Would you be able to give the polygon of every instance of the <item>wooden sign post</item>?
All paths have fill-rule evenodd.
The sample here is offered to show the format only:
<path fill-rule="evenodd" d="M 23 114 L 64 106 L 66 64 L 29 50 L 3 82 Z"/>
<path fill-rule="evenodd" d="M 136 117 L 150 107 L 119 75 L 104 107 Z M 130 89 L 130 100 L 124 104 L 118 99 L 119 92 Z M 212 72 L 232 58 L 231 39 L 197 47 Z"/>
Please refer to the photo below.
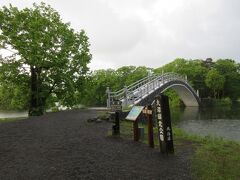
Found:
<path fill-rule="evenodd" d="M 144 107 L 145 106 L 133 106 L 133 107 L 127 116 L 126 119 L 132 121 L 133 123 L 134 141 L 138 141 L 139 139 L 138 124 L 138 118 L 142 111 Z"/>
<path fill-rule="evenodd" d="M 110 106 L 111 107 L 111 111 L 114 112 L 115 112 L 115 125 L 112 126 L 112 134 L 115 135 L 119 135 L 120 133 L 120 120 L 119 115 L 122 110 L 122 104 L 121 106 L 122 102 L 117 100 L 115 101 L 113 101 Z"/>
<path fill-rule="evenodd" d="M 156 114 L 155 116 L 157 121 L 158 131 L 158 135 L 160 147 L 160 151 L 163 153 L 174 153 L 173 139 L 172 132 L 171 121 L 170 114 L 169 101 L 167 96 L 162 95 L 160 96 L 156 96 L 155 101 L 155 110 Z"/>
<path fill-rule="evenodd" d="M 115 112 L 115 125 L 112 126 L 112 132 L 113 130 L 112 134 L 115 135 L 119 135 L 120 133 L 120 125 L 119 112 Z"/>
<path fill-rule="evenodd" d="M 150 105 L 148 106 L 146 106 L 143 110 L 143 115 L 144 113 L 147 119 L 148 125 L 148 139 L 149 147 L 154 148 L 154 144 L 153 131 L 153 125 L 152 110 L 152 106 Z"/>

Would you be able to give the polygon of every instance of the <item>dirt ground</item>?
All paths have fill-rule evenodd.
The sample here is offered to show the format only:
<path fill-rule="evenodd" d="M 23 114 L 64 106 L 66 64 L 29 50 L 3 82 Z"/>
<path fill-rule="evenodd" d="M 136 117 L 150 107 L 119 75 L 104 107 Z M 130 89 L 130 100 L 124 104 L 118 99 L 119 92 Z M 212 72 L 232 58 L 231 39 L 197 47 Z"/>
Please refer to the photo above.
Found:
<path fill-rule="evenodd" d="M 189 159 L 193 152 L 189 147 L 183 148 L 174 155 L 167 156 L 160 154 L 158 148 L 152 149 L 145 144 L 122 138 L 116 138 L 106 135 L 111 128 L 112 124 L 108 122 L 96 123 L 88 123 L 86 119 L 97 116 L 95 110 L 73 110 L 54 113 L 50 113 L 40 117 L 32 117 L 27 119 L 9 123 L 4 123 L 0 124 L 0 179 L 38 180 L 53 179 L 59 180 L 76 179 L 144 179 L 150 180 L 153 179 L 191 179 Z"/>

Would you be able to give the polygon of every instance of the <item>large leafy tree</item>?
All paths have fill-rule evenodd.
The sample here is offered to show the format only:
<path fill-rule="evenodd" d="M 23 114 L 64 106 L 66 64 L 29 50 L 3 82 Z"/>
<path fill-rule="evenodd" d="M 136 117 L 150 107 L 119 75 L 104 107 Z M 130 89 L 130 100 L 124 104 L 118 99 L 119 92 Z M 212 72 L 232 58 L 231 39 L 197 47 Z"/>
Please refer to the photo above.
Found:
<path fill-rule="evenodd" d="M 131 84 L 142 78 L 146 77 L 151 69 L 144 66 L 138 66 L 140 67 L 132 66 L 124 66 L 122 67 L 117 69 L 116 72 L 117 75 L 119 79 L 119 82 L 118 80 L 120 87 L 118 88 L 123 88 L 123 87 Z"/>
<path fill-rule="evenodd" d="M 236 100 L 240 95 L 240 85 L 239 87 L 240 77 L 239 66 L 234 60 L 228 59 L 218 59 L 214 65 L 214 66 L 222 76 L 223 75 L 225 79 L 225 82 L 223 90 L 223 96 L 229 97 L 233 100 Z"/>
<path fill-rule="evenodd" d="M 223 90 L 225 81 L 225 77 L 219 73 L 216 69 L 211 69 L 207 74 L 205 81 L 206 85 L 213 91 L 213 94 L 216 99 L 217 95 L 219 95 L 219 91 Z"/>
<path fill-rule="evenodd" d="M 110 69 L 103 70 L 103 69 L 95 71 L 88 75 L 88 80 L 85 85 L 85 90 L 80 92 L 83 94 L 79 96 L 83 97 L 79 100 L 84 104 L 91 105 L 96 105 L 101 106 L 106 105 L 106 100 L 107 98 L 106 93 L 106 89 L 108 86 L 112 92 L 117 91 L 127 86 L 148 75 L 148 72 L 150 68 L 147 68 L 143 66 L 138 67 L 132 66 L 124 66 L 116 70 Z"/>
<path fill-rule="evenodd" d="M 19 84 L 24 84 L 28 87 L 30 92 L 29 115 L 39 115 L 43 114 L 47 100 L 51 97 L 55 98 L 64 105 L 71 106 L 77 103 L 75 94 L 81 87 L 85 75 L 88 70 L 87 64 L 91 61 L 91 55 L 89 51 L 89 45 L 88 38 L 83 30 L 76 32 L 72 29 L 68 23 L 63 23 L 58 13 L 48 5 L 42 3 L 39 5 L 34 4 L 32 8 L 27 8 L 20 10 L 18 8 L 11 5 L 8 7 L 5 6 L 0 9 L 0 41 L 1 45 L 16 52 L 16 57 L 6 60 L 2 60 L 0 68 L 2 78 Z"/>
<path fill-rule="evenodd" d="M 206 86 L 204 81 L 208 70 L 204 65 L 202 60 L 197 60 L 199 59 L 193 60 L 187 60 L 182 58 L 178 58 L 173 61 L 161 67 L 154 70 L 156 72 L 154 73 L 170 72 L 174 72 L 178 74 L 185 75 L 187 76 L 188 80 L 193 87 L 194 89 L 199 90 L 201 97 L 203 97 L 207 96 Z"/>
<path fill-rule="evenodd" d="M 107 100 L 106 91 L 107 87 L 108 87 L 113 91 L 119 90 L 119 82 L 116 74 L 114 70 L 112 69 L 105 69 L 107 70 L 100 69 L 102 70 L 97 70 L 88 75 L 88 79 L 89 80 L 85 81 L 85 87 L 84 91 L 80 92 L 82 93 L 81 97 L 81 102 L 82 104 L 91 105 L 95 105 L 99 106 L 106 105 L 106 98 Z"/>
<path fill-rule="evenodd" d="M 4 59 L 0 59 L 1 62 L 6 62 L 0 64 L 0 108 L 4 110 L 10 110 L 12 109 L 17 110 L 15 109 L 21 110 L 26 109 L 28 108 L 29 92 L 29 88 L 27 88 L 28 82 L 29 79 L 27 74 L 24 70 L 23 68 L 19 68 L 19 63 L 20 65 L 21 61 L 17 61 L 11 56 L 9 57 Z"/>

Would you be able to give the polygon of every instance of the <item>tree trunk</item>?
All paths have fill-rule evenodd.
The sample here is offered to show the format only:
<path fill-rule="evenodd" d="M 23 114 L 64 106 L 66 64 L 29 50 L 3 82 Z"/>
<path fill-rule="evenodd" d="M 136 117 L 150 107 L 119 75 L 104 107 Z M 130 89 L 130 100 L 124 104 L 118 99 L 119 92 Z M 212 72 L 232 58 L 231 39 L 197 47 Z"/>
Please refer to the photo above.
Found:
<path fill-rule="evenodd" d="M 213 90 L 214 94 L 214 99 L 217 99 L 217 94 L 215 89 Z"/>
<path fill-rule="evenodd" d="M 44 109 L 42 101 L 42 97 L 39 95 L 41 94 L 40 81 L 39 76 L 40 78 L 40 71 L 36 68 L 32 66 L 30 67 L 31 71 L 31 95 L 29 111 L 29 116 L 38 116 L 43 114 L 44 113 Z"/>

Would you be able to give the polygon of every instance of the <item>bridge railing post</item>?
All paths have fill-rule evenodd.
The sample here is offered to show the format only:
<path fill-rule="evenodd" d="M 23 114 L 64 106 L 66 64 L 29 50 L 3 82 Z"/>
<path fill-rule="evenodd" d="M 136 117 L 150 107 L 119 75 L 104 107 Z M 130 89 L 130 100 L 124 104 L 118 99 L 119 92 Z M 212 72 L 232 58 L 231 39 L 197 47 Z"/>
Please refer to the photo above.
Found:
<path fill-rule="evenodd" d="M 111 99 L 110 94 L 110 88 L 108 86 L 106 90 L 107 96 L 107 108 L 110 108 L 110 97 Z"/>
<path fill-rule="evenodd" d="M 151 83 L 151 74 L 152 73 L 148 72 L 148 76 L 147 89 L 147 94 L 148 94 L 151 88 L 150 81 Z"/>
<path fill-rule="evenodd" d="M 143 96 L 143 90 L 144 89 L 140 88 L 140 98 L 144 97 Z"/>
<path fill-rule="evenodd" d="M 124 86 L 124 99 L 125 99 L 124 103 L 125 101 L 124 105 L 127 106 L 128 106 L 128 91 L 127 86 Z"/>

